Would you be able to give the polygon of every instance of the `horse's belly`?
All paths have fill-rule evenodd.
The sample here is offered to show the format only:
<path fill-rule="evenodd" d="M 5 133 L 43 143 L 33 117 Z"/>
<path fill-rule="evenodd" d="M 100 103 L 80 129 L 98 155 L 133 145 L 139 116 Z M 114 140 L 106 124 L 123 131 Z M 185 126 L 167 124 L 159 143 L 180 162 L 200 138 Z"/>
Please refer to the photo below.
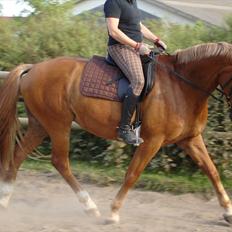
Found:
<path fill-rule="evenodd" d="M 104 100 L 86 97 L 80 97 L 77 102 L 75 106 L 75 110 L 76 116 L 75 120 L 81 127 L 89 132 L 94 134 L 97 136 L 107 139 L 115 139 L 117 135 L 117 128 L 119 121 L 121 113 L 121 105 L 120 103 Z"/>

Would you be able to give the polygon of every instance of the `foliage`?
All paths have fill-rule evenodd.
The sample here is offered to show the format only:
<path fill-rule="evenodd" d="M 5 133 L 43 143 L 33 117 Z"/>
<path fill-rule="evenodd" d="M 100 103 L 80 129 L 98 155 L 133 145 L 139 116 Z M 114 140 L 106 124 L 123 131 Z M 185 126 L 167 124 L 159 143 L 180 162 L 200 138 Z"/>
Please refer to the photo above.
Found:
<path fill-rule="evenodd" d="M 32 15 L 26 18 L 21 18 L 13 20 L 0 20 L 0 27 L 1 36 L 0 41 L 0 51 L 2 55 L 1 57 L 0 66 L 3 69 L 9 69 L 20 63 L 34 63 L 54 57 L 67 55 L 72 56 L 90 57 L 93 53 L 100 54 L 104 54 L 106 50 L 106 31 L 105 27 L 101 27 L 101 22 L 95 18 L 99 17 L 99 13 L 88 15 L 84 14 L 79 17 L 73 16 L 71 9 L 74 3 L 71 1 L 63 4 L 59 4 L 54 0 L 52 4 L 48 1 L 27 0 L 35 9 Z"/>
<path fill-rule="evenodd" d="M 167 191 L 180 194 L 180 193 L 199 192 L 204 193 L 205 197 L 209 196 L 213 193 L 212 188 L 206 176 L 201 175 L 197 174 L 191 177 L 186 173 L 175 175 L 171 175 L 164 173 L 159 173 L 143 172 L 140 178 L 136 184 L 136 187 L 142 188 L 147 190 L 162 191 Z M 111 184 L 116 183 L 120 184 L 125 174 L 125 168 L 113 167 L 102 167 L 102 165 L 90 164 L 86 162 L 80 161 L 71 161 L 71 167 L 73 172 L 75 176 L 77 176 L 79 180 L 90 183 L 94 183 L 100 185 L 107 185 Z M 23 163 L 22 168 L 28 170 L 36 170 L 41 172 L 52 173 L 52 176 L 56 175 L 52 166 L 50 162 L 46 162 L 36 161 L 30 159 Z M 227 189 L 227 190 L 231 191 L 231 180 L 222 181 Z"/>
<path fill-rule="evenodd" d="M 50 0 L 26 0 L 34 8 L 34 12 L 27 18 L 18 18 L 11 20 L 0 20 L 0 54 L 1 52 L 0 67 L 3 70 L 8 70 L 16 65 L 20 63 L 34 63 L 51 58 L 64 55 L 73 56 L 90 57 L 94 54 L 105 55 L 106 51 L 107 37 L 107 33 L 102 12 L 86 13 L 79 16 L 74 16 L 71 12 L 76 1 L 72 0 L 68 1 Z M 187 25 L 168 25 L 159 21 L 151 20 L 144 22 L 149 28 L 167 42 L 170 52 L 197 44 L 201 43 L 222 41 L 232 42 L 232 17 L 228 17 L 226 28 L 214 28 L 206 27 L 203 23 L 199 22 L 192 26 Z M 122 146 L 122 144 L 117 142 L 107 141 L 97 138 L 83 131 L 79 132 L 73 132 L 71 139 L 71 155 L 73 159 L 88 161 L 97 164 L 102 164 L 105 166 L 115 166 L 122 167 L 127 165 L 130 160 L 134 149 L 130 146 Z M 231 148 L 232 138 L 229 134 L 231 127 L 227 113 L 227 105 L 209 98 L 209 118 L 207 132 L 211 132 L 211 134 L 206 134 L 206 142 L 215 162 L 220 168 L 223 175 L 227 177 L 231 177 Z M 152 160 L 147 171 L 156 170 L 167 173 L 187 171 L 193 175 L 198 171 L 196 165 L 174 145 L 172 145 L 161 149 L 155 160 Z M 48 140 L 46 146 L 40 147 L 43 152 L 49 150 Z M 220 139 L 218 133 L 226 133 L 226 139 Z"/>

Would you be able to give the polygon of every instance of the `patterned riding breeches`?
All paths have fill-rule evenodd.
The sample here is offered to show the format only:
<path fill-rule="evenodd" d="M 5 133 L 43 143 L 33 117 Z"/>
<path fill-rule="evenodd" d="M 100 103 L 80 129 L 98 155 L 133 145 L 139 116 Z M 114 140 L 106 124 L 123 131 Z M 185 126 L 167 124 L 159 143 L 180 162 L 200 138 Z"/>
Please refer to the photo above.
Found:
<path fill-rule="evenodd" d="M 144 77 L 140 55 L 131 47 L 126 45 L 116 44 L 108 47 L 108 51 L 110 55 L 121 70 L 128 79 L 130 81 L 133 92 L 136 96 L 140 95 L 144 86 Z"/>

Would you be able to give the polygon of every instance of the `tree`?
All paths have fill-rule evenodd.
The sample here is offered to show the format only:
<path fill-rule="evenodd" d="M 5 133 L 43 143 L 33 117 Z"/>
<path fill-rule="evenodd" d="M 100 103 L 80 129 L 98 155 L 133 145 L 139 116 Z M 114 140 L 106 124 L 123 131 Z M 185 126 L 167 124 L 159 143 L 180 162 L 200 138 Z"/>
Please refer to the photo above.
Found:
<path fill-rule="evenodd" d="M 99 15 L 95 15 L 85 14 L 81 16 L 76 16 L 71 13 L 74 6 L 74 1 L 66 1 L 60 4 L 60 1 L 34 0 L 28 0 L 27 2 L 36 10 L 27 17 L 18 19 L 13 19 L 7 22 L 0 21 L 0 30 L 1 34 L 0 43 L 0 51 L 2 55 L 2 59 L 0 62 L 0 66 L 4 69 L 8 69 L 20 63 L 33 63 L 41 61 L 45 59 L 66 55 L 86 57 L 89 57 L 94 54 L 104 54 L 106 51 L 106 45 L 107 33 L 105 27 L 100 26 L 98 19 Z"/>

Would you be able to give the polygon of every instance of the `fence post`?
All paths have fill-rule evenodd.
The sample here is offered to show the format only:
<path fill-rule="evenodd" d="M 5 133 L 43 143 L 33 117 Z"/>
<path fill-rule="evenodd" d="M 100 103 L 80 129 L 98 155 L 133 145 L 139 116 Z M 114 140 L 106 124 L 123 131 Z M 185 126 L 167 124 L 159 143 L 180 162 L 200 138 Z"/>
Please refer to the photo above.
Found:
<path fill-rule="evenodd" d="M 8 71 L 0 71 L 0 79 L 4 80 L 7 76 L 9 73 Z"/>
<path fill-rule="evenodd" d="M 21 123 L 22 127 L 27 127 L 28 125 L 28 118 L 24 117 L 23 119 L 23 117 L 19 117 L 20 125 Z M 77 123 L 73 122 L 72 123 L 72 130 L 80 130 L 81 129 L 79 125 Z"/>

